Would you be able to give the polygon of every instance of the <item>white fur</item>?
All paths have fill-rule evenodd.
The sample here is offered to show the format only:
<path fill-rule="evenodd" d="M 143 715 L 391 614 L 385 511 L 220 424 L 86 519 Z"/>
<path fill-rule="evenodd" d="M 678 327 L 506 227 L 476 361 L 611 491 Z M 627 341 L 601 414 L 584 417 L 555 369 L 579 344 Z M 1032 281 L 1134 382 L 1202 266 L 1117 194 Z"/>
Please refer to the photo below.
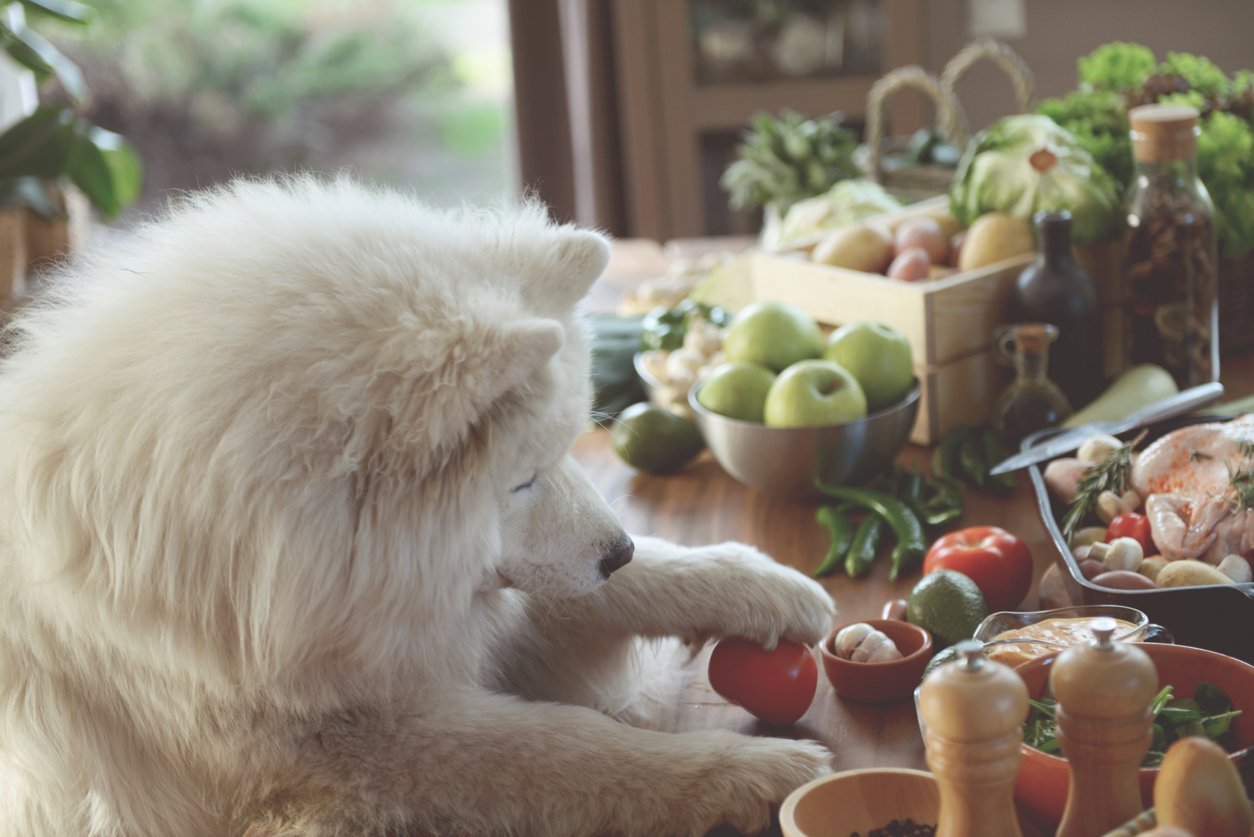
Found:
<path fill-rule="evenodd" d="M 720 822 L 755 829 L 788 790 L 826 770 L 826 752 L 814 744 L 712 731 L 675 735 L 644 731 L 606 716 L 631 702 L 637 638 L 678 636 L 693 643 L 733 633 L 771 645 L 782 636 L 814 642 L 830 623 L 831 601 L 817 584 L 740 544 L 689 549 L 641 537 L 633 561 L 605 582 L 597 562 L 626 543 L 618 522 L 566 451 L 589 414 L 587 339 L 573 307 L 606 265 L 608 245 L 596 234 L 550 224 L 536 206 L 494 214 L 433 211 L 398 195 L 300 178 L 286 183 L 245 182 L 190 198 L 168 217 L 58 277 L 51 300 L 20 317 L 0 382 L 0 835 L 155 835 L 437 833 L 482 834 L 699 833 Z"/>

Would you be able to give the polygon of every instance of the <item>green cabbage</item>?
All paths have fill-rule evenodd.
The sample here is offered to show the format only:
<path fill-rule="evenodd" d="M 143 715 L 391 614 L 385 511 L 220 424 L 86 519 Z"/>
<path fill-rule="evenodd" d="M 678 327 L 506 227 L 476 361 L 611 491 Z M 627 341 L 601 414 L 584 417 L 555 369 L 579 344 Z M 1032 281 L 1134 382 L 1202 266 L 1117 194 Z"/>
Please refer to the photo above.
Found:
<path fill-rule="evenodd" d="M 1072 215 L 1072 237 L 1076 243 L 1092 243 L 1118 235 L 1123 223 L 1123 204 L 1117 183 L 1070 134 L 1044 115 L 1015 115 L 998 120 L 976 136 L 961 159 L 950 193 L 951 213 L 966 226 L 985 213 L 997 211 L 1028 220 L 1038 211 L 1068 210 Z"/>
<path fill-rule="evenodd" d="M 824 194 L 793 204 L 778 222 L 768 217 L 762 233 L 762 247 L 771 250 L 786 249 L 800 242 L 810 241 L 831 230 L 871 217 L 900 209 L 903 205 L 878 184 L 864 179 L 852 179 L 838 182 Z"/>

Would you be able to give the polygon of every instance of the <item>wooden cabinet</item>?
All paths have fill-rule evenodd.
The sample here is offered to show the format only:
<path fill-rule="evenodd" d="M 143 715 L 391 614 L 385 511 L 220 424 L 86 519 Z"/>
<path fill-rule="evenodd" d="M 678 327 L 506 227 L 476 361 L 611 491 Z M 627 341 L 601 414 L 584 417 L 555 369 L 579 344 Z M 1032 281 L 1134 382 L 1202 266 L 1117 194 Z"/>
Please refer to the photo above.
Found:
<path fill-rule="evenodd" d="M 870 85 L 889 68 L 923 62 L 923 0 L 777 0 L 779 13 L 772 21 L 753 20 L 754 13 L 773 4 L 715 0 L 613 0 L 618 108 L 630 234 L 659 239 L 752 231 L 757 220 L 732 214 L 716 181 L 731 158 L 739 136 L 754 113 L 790 108 L 812 116 L 842 110 L 852 126 L 861 127 Z M 893 100 L 890 117 L 898 134 L 920 126 L 926 111 L 920 100 Z"/>

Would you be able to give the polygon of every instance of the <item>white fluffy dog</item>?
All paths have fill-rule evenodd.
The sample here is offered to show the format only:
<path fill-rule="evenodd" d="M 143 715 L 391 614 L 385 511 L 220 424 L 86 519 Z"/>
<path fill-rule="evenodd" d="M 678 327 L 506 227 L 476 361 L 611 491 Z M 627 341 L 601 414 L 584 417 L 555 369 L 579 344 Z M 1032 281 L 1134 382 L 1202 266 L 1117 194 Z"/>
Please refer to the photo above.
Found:
<path fill-rule="evenodd" d="M 567 453 L 589 411 L 587 340 L 574 306 L 607 263 L 607 244 L 594 233 L 550 225 L 535 207 L 494 214 L 444 213 L 353 185 L 303 180 L 243 184 L 191 198 L 170 216 L 60 276 L 51 300 L 19 318 L 0 387 L 0 835 L 459 834 L 694 834 L 721 822 L 753 830 L 788 791 L 826 770 L 827 752 L 816 744 L 711 731 L 662 735 L 608 717 L 626 701 L 637 639 L 676 636 L 692 642 L 732 633 L 769 645 L 783 637 L 815 642 L 829 624 L 832 602 L 817 584 L 740 544 L 688 549 L 645 537 L 632 543 Z"/>

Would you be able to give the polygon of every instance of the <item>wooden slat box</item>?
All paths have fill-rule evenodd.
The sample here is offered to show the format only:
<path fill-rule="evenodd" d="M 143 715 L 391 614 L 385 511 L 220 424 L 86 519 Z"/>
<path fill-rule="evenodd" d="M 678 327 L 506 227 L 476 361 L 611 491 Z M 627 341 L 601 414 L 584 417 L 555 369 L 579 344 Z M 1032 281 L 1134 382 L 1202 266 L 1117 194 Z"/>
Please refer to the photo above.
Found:
<path fill-rule="evenodd" d="M 916 373 L 923 385 L 920 413 L 910 439 L 916 443 L 932 444 L 958 424 L 981 424 L 988 419 L 993 400 L 1009 379 L 1009 370 L 996 362 L 991 350 L 993 329 L 1006 321 L 1007 297 L 1016 278 L 1033 257 L 1026 255 L 983 268 L 929 281 L 905 282 L 878 275 L 815 263 L 803 252 L 776 254 L 756 250 L 749 257 L 749 277 L 754 301 L 774 300 L 796 305 L 822 323 L 834 326 L 865 319 L 888 324 L 906 335 L 911 344 Z M 913 215 L 945 212 L 946 203 L 943 197 L 876 219 L 890 227 Z"/>

